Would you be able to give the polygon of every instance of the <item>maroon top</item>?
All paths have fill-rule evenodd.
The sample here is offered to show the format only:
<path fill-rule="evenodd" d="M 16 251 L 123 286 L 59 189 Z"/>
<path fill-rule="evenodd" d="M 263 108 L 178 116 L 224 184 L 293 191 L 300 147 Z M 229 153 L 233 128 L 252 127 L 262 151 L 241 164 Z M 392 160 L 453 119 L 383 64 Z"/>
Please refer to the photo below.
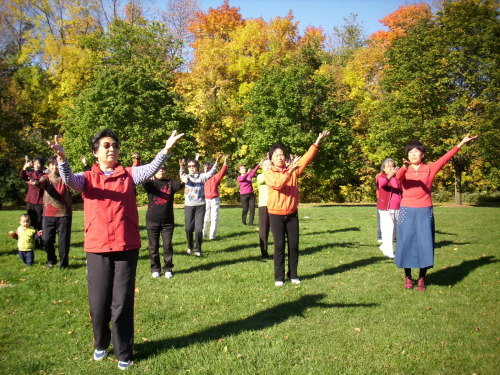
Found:
<path fill-rule="evenodd" d="M 35 185 L 27 184 L 28 186 L 27 197 L 26 195 L 25 202 L 33 204 L 38 204 L 43 205 L 43 197 L 44 191 L 36 186 Z M 23 169 L 20 173 L 19 177 L 26 181 L 35 180 L 33 181 L 37 181 L 45 174 L 41 171 L 29 170 L 27 171 Z"/>

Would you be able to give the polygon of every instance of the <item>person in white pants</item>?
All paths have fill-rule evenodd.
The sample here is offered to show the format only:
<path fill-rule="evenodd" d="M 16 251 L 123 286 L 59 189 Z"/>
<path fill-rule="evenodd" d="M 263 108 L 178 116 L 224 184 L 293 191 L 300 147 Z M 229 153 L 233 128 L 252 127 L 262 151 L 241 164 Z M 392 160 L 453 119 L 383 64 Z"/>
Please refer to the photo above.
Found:
<path fill-rule="evenodd" d="M 395 166 L 395 163 L 393 159 L 385 159 L 381 166 L 381 172 L 376 181 L 378 194 L 377 205 L 380 218 L 380 224 L 382 239 L 382 243 L 379 248 L 387 258 L 394 258 L 393 244 L 395 232 L 395 228 L 397 221 L 401 199 L 401 190 L 399 182 L 394 176 L 399 168 Z"/>
<path fill-rule="evenodd" d="M 218 225 L 220 207 L 219 186 L 222 179 L 227 172 L 227 156 L 226 154 L 221 170 L 205 182 L 205 188 L 204 186 L 206 207 L 204 219 L 203 233 L 203 237 L 212 240 L 216 240 L 216 233 Z M 205 173 L 212 168 L 212 163 L 208 162 L 204 166 Z"/>

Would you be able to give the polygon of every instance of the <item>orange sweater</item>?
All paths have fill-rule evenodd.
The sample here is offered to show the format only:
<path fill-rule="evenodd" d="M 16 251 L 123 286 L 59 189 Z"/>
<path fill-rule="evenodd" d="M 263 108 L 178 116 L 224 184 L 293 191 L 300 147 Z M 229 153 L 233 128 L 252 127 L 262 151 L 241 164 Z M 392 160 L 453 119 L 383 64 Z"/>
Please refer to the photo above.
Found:
<path fill-rule="evenodd" d="M 301 157 L 297 163 L 301 166 L 291 172 L 286 168 L 281 169 L 273 166 L 271 170 L 264 172 L 265 181 L 269 188 L 269 194 L 267 204 L 269 214 L 282 215 L 288 215 L 293 213 L 297 210 L 299 201 L 298 178 L 302 173 L 318 152 L 318 146 L 313 144 L 305 154 Z"/>

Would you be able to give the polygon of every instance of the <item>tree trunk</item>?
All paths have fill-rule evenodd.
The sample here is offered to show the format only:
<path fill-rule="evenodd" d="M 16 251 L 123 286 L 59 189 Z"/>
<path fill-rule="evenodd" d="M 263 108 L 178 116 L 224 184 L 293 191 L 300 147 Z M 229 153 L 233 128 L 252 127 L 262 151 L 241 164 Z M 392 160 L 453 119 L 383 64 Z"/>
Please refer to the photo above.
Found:
<path fill-rule="evenodd" d="M 462 172 L 461 168 L 457 167 L 454 168 L 455 172 L 455 204 L 460 206 L 461 204 L 462 206 L 462 199 L 461 195 L 462 191 L 461 188 L 462 176 Z"/>

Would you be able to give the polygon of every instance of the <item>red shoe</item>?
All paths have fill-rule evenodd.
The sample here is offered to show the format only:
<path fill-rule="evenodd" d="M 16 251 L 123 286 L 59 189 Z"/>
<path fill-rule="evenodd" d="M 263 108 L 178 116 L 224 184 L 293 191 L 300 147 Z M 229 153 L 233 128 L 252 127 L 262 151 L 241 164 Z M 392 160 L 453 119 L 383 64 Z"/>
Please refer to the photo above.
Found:
<path fill-rule="evenodd" d="M 407 277 L 405 279 L 405 289 L 412 289 L 414 285 L 413 284 L 413 280 L 411 278 Z"/>
<path fill-rule="evenodd" d="M 422 277 L 418 279 L 418 291 L 424 291 L 426 290 L 425 281 L 423 277 Z"/>

